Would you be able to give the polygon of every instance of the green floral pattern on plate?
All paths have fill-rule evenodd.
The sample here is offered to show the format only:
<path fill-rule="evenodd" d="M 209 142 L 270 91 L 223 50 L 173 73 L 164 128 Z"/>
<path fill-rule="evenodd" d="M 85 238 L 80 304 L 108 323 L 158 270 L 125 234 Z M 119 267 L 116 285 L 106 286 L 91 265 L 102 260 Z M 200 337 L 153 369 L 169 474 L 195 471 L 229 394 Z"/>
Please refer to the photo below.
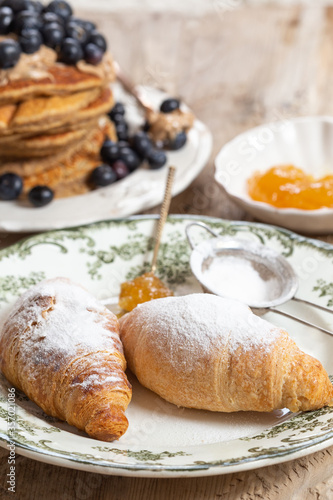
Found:
<path fill-rule="evenodd" d="M 327 281 L 323 279 L 318 279 L 317 284 L 313 289 L 314 290 L 312 291 L 319 292 L 319 297 L 330 297 L 330 298 L 327 303 L 327 307 L 333 307 L 333 282 L 327 282 Z"/>
<path fill-rule="evenodd" d="M 54 463 L 111 474 L 166 476 L 171 475 L 219 474 L 272 463 L 297 457 L 333 443 L 333 408 L 325 408 L 312 412 L 286 416 L 283 422 L 229 441 L 213 444 L 175 447 L 126 445 L 126 439 L 110 444 L 99 444 L 64 423 L 47 416 L 21 393 L 16 394 L 15 431 L 9 437 L 6 426 L 9 418 L 7 399 L 8 381 L 0 378 L 0 434 L 4 447 L 10 440 L 16 444 L 17 451 L 41 459 L 45 456 Z M 0 252 L 0 318 L 23 291 L 41 280 L 58 274 L 67 276 L 81 283 L 97 295 L 102 289 L 104 296 L 117 296 L 120 282 L 133 278 L 149 269 L 153 244 L 153 232 L 155 219 L 151 217 L 135 217 L 119 221 L 107 221 L 77 228 L 46 233 L 25 240 Z M 185 226 L 195 220 L 206 222 L 221 236 L 234 236 L 257 241 L 277 249 L 296 267 L 310 257 L 319 265 L 305 277 L 300 273 L 302 289 L 314 300 L 323 300 L 329 297 L 329 305 L 333 305 L 333 284 L 326 281 L 327 275 L 326 268 L 333 263 L 333 249 L 329 245 L 301 237 L 285 230 L 259 224 L 238 223 L 208 218 L 173 216 L 168 219 L 160 250 L 158 262 L 158 275 L 178 294 L 200 291 L 189 265 L 190 249 L 185 237 Z M 193 231 L 194 240 L 198 243 L 209 235 L 198 228 Z M 331 339 L 325 339 L 324 351 L 332 349 Z"/>
<path fill-rule="evenodd" d="M 20 276 L 8 275 L 4 277 L 0 277 L 0 301 L 7 302 L 8 300 L 8 294 L 18 296 L 26 290 L 36 284 L 45 279 L 45 272 L 32 272 L 25 276 Z"/>

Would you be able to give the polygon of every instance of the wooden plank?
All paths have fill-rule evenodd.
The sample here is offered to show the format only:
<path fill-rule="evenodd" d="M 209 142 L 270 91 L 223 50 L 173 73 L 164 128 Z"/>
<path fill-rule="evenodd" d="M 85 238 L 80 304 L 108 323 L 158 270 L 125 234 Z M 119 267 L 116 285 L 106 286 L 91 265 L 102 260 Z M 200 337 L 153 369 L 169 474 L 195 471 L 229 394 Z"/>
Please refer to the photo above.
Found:
<path fill-rule="evenodd" d="M 17 485 L 16 496 L 7 492 L 6 482 L 7 466 L 4 450 L 0 450 L 0 478 L 0 499 L 12 498 L 22 500 L 70 500 L 74 499 L 95 500 L 109 500 L 112 491 L 112 500 L 168 500 L 172 499 L 191 500 L 204 500 L 208 499 L 239 500 L 257 499 L 272 500 L 329 500 L 333 495 L 333 447 L 298 460 L 245 472 L 217 476 L 197 478 L 168 479 L 132 478 L 102 475 L 53 466 L 18 456 L 16 464 Z"/>

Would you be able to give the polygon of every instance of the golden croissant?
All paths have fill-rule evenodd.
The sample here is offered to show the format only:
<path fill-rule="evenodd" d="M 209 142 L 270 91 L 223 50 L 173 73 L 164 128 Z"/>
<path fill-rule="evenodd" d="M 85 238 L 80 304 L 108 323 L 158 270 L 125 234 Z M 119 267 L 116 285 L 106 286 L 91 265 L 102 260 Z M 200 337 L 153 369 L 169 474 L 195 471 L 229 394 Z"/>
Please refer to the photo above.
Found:
<path fill-rule="evenodd" d="M 285 331 L 254 315 L 248 307 L 236 301 L 225 299 L 209 294 L 194 294 L 182 297 L 172 297 L 159 299 L 140 305 L 120 320 L 120 334 L 128 364 L 141 383 L 168 401 L 179 406 L 223 412 L 248 411 L 269 412 L 275 409 L 288 407 L 292 412 L 311 410 L 333 404 L 333 387 L 324 368 L 319 361 L 301 351 Z"/>
<path fill-rule="evenodd" d="M 126 432 L 128 425 L 127 419 L 124 413 L 131 399 L 131 387 L 124 372 L 126 364 L 119 335 L 119 327 L 117 317 L 101 305 L 87 291 L 65 279 L 59 278 L 42 282 L 29 290 L 19 298 L 4 325 L 0 339 L 0 369 L 11 383 L 22 391 L 48 414 L 66 421 L 79 429 L 84 430 L 93 438 L 108 441 L 116 440 Z"/>

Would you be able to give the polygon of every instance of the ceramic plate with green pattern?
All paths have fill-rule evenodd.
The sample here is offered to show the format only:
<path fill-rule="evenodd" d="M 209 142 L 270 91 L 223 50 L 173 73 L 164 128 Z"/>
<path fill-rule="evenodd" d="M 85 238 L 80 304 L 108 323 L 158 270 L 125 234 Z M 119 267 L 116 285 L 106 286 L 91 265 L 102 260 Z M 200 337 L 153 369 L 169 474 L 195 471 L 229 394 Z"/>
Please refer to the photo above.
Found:
<path fill-rule="evenodd" d="M 107 474 L 158 477 L 178 477 L 220 474 L 265 466 L 293 459 L 333 445 L 333 408 L 293 415 L 289 411 L 281 410 L 269 414 L 247 413 L 225 414 L 178 408 L 164 401 L 156 395 L 140 386 L 134 377 L 130 376 L 133 387 L 133 399 L 127 411 L 129 430 L 119 441 L 111 443 L 95 441 L 66 424 L 47 416 L 21 393 L 17 393 L 15 404 L 8 400 L 8 383 L 3 377 L 0 382 L 0 438 L 4 448 L 13 441 L 17 453 L 48 463 Z M 153 241 L 152 236 L 156 219 L 141 216 L 119 221 L 102 222 L 89 226 L 52 232 L 33 237 L 0 252 L 0 323 L 19 294 L 42 279 L 58 276 L 66 276 L 80 283 L 101 299 L 118 295 L 120 283 L 141 273 L 149 268 Z M 194 219 L 204 221 L 221 235 L 240 236 L 251 241 L 258 241 L 281 252 L 296 270 L 300 281 L 299 296 L 326 306 L 333 306 L 333 246 L 301 237 L 285 230 L 259 224 L 229 222 L 210 218 L 173 216 L 168 219 L 163 236 L 158 263 L 158 274 L 178 295 L 201 291 L 189 267 L 190 250 L 185 237 L 185 226 Z M 329 374 L 333 375 L 333 339 L 329 336 L 268 312 L 267 318 L 273 322 L 287 328 L 300 347 L 320 359 Z M 329 314 L 313 311 L 299 303 L 288 303 L 282 308 L 332 329 L 333 321 Z M 193 237 L 198 243 L 209 236 L 201 228 L 195 228 Z"/>

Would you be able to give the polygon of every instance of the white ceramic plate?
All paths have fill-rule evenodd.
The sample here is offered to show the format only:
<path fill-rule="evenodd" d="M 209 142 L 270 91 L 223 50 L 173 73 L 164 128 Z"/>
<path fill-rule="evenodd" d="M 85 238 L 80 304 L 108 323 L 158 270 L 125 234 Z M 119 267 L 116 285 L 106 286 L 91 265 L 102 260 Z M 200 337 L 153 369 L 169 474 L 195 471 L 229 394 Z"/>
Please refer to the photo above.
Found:
<path fill-rule="evenodd" d="M 210 156 L 212 147 L 212 136 L 207 127 L 200 120 L 196 120 L 188 135 L 188 140 L 186 144 L 181 150 L 167 153 L 168 161 L 164 167 L 158 170 L 151 170 L 141 167 L 124 179 L 110 186 L 93 191 L 86 194 L 62 199 L 55 200 L 45 207 L 36 209 L 26 203 L 12 202 L 0 202 L 0 231 L 13 232 L 36 232 L 74 226 L 111 218 L 119 218 L 138 213 L 157 205 L 162 202 L 164 193 L 168 165 L 174 165 L 177 169 L 172 191 L 173 197 L 187 188 L 190 183 L 194 180 L 206 164 Z M 115 99 L 124 102 L 126 106 L 126 118 L 132 130 L 138 127 L 144 122 L 144 118 L 134 99 L 123 91 L 119 84 L 114 84 L 113 88 Z M 164 92 L 148 87 L 142 87 L 142 91 L 148 98 L 152 105 L 157 107 L 166 96 Z"/>
<path fill-rule="evenodd" d="M 8 384 L 4 378 L 0 378 L 0 437 L 2 446 L 7 447 L 10 440 L 15 444 L 17 453 L 48 463 L 105 474 L 155 477 L 179 477 L 221 474 L 269 465 L 297 458 L 333 444 L 333 408 L 295 415 L 283 410 L 268 414 L 248 413 L 225 414 L 203 411 L 177 408 L 143 387 L 131 376 L 133 387 L 133 399 L 127 411 L 129 430 L 119 441 L 108 443 L 94 440 L 70 426 L 46 415 L 21 393 L 17 394 L 14 410 L 7 403 Z M 152 236 L 156 218 L 140 217 L 119 221 L 102 222 L 89 226 L 42 234 L 23 241 L 0 252 L 0 325 L 16 298 L 26 289 L 42 279 L 62 275 L 82 284 L 100 299 L 118 294 L 121 282 L 141 273 L 148 268 L 151 258 Z M 191 272 L 189 264 L 190 250 L 185 237 L 185 228 L 190 221 L 199 220 L 207 223 L 221 235 L 240 236 L 251 241 L 258 241 L 283 253 L 296 270 L 300 280 L 299 296 L 315 301 L 325 306 L 333 304 L 333 284 L 329 280 L 327 269 L 333 265 L 333 246 L 306 239 L 286 231 L 264 225 L 227 222 L 219 219 L 173 216 L 167 222 L 160 250 L 158 266 L 159 275 L 178 295 L 201 291 Z M 301 348 L 320 359 L 329 374 L 333 374 L 333 338 L 270 313 L 267 319 L 288 329 Z M 288 303 L 286 309 L 333 329 L 333 319 L 325 313 L 314 312 L 297 304 Z M 208 237 L 206 231 L 193 228 L 193 239 L 197 243 Z M 8 420 L 14 412 L 15 426 L 13 432 L 9 433 Z"/>
<path fill-rule="evenodd" d="M 275 165 L 292 164 L 300 168 L 315 177 L 333 173 L 333 117 L 304 117 L 267 124 L 252 129 L 238 136 L 223 147 L 217 156 L 215 163 L 216 167 L 215 179 L 236 203 L 260 220 L 305 233 L 318 234 L 333 232 L 333 209 L 323 208 L 317 210 L 281 209 L 276 208 L 266 203 L 253 201 L 247 193 L 247 180 L 257 170 L 264 171 Z"/>

